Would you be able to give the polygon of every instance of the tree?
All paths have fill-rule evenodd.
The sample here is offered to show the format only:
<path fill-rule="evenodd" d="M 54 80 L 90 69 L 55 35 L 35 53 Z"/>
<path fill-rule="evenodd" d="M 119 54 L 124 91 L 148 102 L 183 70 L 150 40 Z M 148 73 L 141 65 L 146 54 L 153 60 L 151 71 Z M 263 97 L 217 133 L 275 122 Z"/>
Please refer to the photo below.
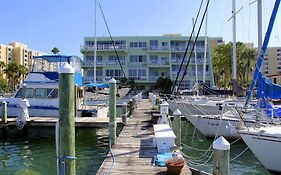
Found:
<path fill-rule="evenodd" d="M 4 69 L 6 65 L 3 61 L 0 61 L 0 78 L 3 78 L 3 75 Z"/>
<path fill-rule="evenodd" d="M 135 80 L 133 78 L 129 78 L 128 84 L 132 90 L 133 89 L 135 88 Z"/>
<path fill-rule="evenodd" d="M 156 87 L 161 93 L 165 93 L 166 94 L 171 93 L 172 82 L 170 78 L 171 77 L 164 77 L 162 74 L 162 76 L 158 78 L 156 83 Z"/>
<path fill-rule="evenodd" d="M 7 81 L 5 79 L 1 78 L 0 79 L 0 92 L 2 92 L 6 91 L 7 87 Z"/>
<path fill-rule="evenodd" d="M 55 47 L 51 50 L 52 53 L 56 55 L 57 54 L 60 52 L 59 48 Z"/>
<path fill-rule="evenodd" d="M 231 42 L 228 43 L 224 45 L 222 45 L 216 46 L 213 57 L 213 64 L 215 81 L 218 87 L 228 87 L 231 85 L 232 77 L 232 55 L 233 51 Z M 238 41 L 236 45 L 237 49 L 237 80 L 240 85 L 247 86 L 249 85 L 249 76 L 252 72 L 251 69 L 255 62 L 254 60 L 255 60 L 256 51 L 253 49 L 246 47 L 246 45 Z"/>
<path fill-rule="evenodd" d="M 4 71 L 6 74 L 8 80 L 8 84 L 11 90 L 14 90 L 15 89 L 16 81 L 17 80 L 19 67 L 17 63 L 13 62 L 10 63 L 6 65 L 6 69 Z"/>

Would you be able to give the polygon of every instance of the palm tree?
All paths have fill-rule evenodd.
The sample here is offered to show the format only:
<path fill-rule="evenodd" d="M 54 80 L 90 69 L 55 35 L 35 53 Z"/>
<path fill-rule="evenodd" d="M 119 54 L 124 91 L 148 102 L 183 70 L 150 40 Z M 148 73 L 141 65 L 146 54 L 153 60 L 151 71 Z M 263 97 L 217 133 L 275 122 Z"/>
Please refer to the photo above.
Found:
<path fill-rule="evenodd" d="M 2 61 L 0 61 L 0 78 L 3 78 L 4 67 L 7 65 Z"/>
<path fill-rule="evenodd" d="M 19 68 L 18 64 L 14 62 L 12 62 L 6 65 L 6 69 L 4 71 L 6 74 L 8 80 L 8 84 L 11 89 L 14 90 L 15 88 L 16 80 L 18 76 L 18 72 Z"/>
<path fill-rule="evenodd" d="M 24 67 L 26 66 L 20 65 L 19 64 L 18 71 L 18 78 L 20 78 L 19 82 L 20 81 L 22 80 L 20 79 L 24 79 L 28 73 L 28 68 Z"/>
<path fill-rule="evenodd" d="M 60 52 L 59 48 L 55 47 L 51 50 L 52 53 L 56 55 L 57 54 Z"/>

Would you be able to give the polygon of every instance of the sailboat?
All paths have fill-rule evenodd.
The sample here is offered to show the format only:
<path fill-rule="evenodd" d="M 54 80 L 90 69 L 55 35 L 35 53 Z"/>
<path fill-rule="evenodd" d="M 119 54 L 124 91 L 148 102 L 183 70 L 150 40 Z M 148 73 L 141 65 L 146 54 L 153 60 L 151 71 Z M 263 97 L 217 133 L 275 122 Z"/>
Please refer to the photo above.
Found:
<path fill-rule="evenodd" d="M 239 131 L 242 138 L 251 150 L 257 157 L 261 163 L 265 166 L 265 168 L 272 172 L 281 174 L 281 168 L 280 164 L 281 158 L 281 125 L 269 125 L 267 126 L 257 127 L 253 127 L 249 128 Z M 270 20 L 268 28 L 262 48 L 258 58 L 257 65 L 251 86 L 248 95 L 248 99 L 250 100 L 252 91 L 256 81 L 258 78 L 258 93 L 261 89 L 260 82 L 263 82 L 262 76 L 259 70 L 262 64 L 263 58 L 263 53 L 265 53 L 270 36 L 271 32 L 278 9 L 280 4 L 280 0 L 276 0 L 275 3 Z M 269 95 L 270 98 L 276 98 L 274 97 L 280 98 L 280 94 L 281 86 L 275 85 L 269 81 L 265 81 L 270 87 L 265 86 L 262 92 L 262 95 L 265 96 Z M 272 91 L 273 88 L 274 92 L 267 94 L 267 90 Z M 278 112 L 274 115 L 278 116 Z"/>

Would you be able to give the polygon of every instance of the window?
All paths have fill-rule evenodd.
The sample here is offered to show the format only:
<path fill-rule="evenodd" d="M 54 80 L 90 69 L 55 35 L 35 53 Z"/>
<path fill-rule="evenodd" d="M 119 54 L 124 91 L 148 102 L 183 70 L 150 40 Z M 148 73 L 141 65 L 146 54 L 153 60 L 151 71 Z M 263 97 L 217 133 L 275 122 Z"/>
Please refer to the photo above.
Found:
<path fill-rule="evenodd" d="M 47 92 L 48 96 L 46 97 L 51 98 L 58 98 L 58 89 L 47 89 Z"/>
<path fill-rule="evenodd" d="M 130 47 L 134 47 L 132 48 L 137 47 L 138 47 L 138 42 L 130 42 Z"/>
<path fill-rule="evenodd" d="M 109 77 L 121 77 L 122 75 L 121 70 L 119 69 L 110 69 L 106 70 L 106 76 Z"/>
<path fill-rule="evenodd" d="M 151 64 L 158 64 L 158 55 L 150 55 L 150 60 Z"/>
<path fill-rule="evenodd" d="M 30 88 L 26 88 L 26 98 L 33 98 L 34 96 L 34 89 Z"/>
<path fill-rule="evenodd" d="M 145 42 L 130 42 L 130 47 L 134 48 L 141 47 L 147 47 L 147 43 Z"/>
<path fill-rule="evenodd" d="M 146 42 L 139 42 L 139 47 L 147 47 L 147 46 Z"/>
<path fill-rule="evenodd" d="M 46 98 L 48 94 L 47 93 L 47 89 L 43 88 L 36 88 L 35 91 L 35 98 Z"/>
<path fill-rule="evenodd" d="M 146 78 L 146 69 L 129 69 L 129 78 L 131 78 L 139 80 L 145 80 Z"/>
<path fill-rule="evenodd" d="M 146 55 L 130 55 L 130 62 L 146 62 Z"/>

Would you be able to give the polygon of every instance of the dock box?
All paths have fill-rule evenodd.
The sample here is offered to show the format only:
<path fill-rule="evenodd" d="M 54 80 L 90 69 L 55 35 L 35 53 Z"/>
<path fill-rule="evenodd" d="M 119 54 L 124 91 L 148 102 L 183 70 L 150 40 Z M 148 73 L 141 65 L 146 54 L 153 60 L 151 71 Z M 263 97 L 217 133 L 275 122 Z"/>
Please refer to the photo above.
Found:
<path fill-rule="evenodd" d="M 155 137 L 155 144 L 157 147 L 158 153 L 163 153 L 172 151 L 171 150 L 171 148 L 175 147 L 175 141 L 176 137 L 173 131 L 168 124 L 155 124 L 157 125 L 153 125 L 154 129 Z"/>

